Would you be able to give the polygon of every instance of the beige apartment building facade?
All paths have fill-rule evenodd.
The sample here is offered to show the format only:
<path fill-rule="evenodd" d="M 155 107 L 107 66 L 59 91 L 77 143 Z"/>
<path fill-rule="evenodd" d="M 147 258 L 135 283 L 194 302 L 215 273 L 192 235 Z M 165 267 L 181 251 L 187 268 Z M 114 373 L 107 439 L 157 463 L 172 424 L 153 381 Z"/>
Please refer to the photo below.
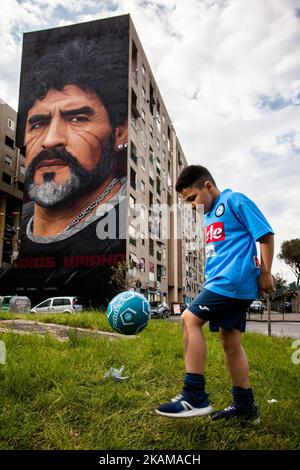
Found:
<path fill-rule="evenodd" d="M 18 241 L 20 217 L 23 195 L 24 176 L 25 172 L 24 158 L 19 150 L 15 145 L 17 113 L 10 106 L 0 99 L 0 268 L 3 268 L 16 262 L 18 254 Z"/>
<path fill-rule="evenodd" d="M 175 302 L 188 302 L 197 295 L 203 281 L 203 250 L 192 249 L 184 227 L 188 222 L 184 215 L 183 205 L 175 190 L 175 186 L 178 175 L 187 163 L 171 120 L 157 85 L 140 41 L 131 19 L 129 19 L 129 80 L 128 169 L 128 195 L 130 199 L 130 214 L 128 224 L 127 260 L 133 264 L 132 274 L 136 280 L 136 287 L 151 300 L 165 300 L 170 303 Z M 202 236 L 201 227 L 194 224 L 192 237 Z M 169 215 L 161 207 L 169 209 Z M 138 210 L 133 209 L 138 204 Z M 194 221 L 190 221 L 189 228 Z"/>

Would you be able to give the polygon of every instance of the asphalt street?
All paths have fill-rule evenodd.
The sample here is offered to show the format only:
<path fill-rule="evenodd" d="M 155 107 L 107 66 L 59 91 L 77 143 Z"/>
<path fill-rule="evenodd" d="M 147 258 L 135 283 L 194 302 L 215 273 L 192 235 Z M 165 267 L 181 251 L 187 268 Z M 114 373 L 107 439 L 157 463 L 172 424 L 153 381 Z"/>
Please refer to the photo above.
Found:
<path fill-rule="evenodd" d="M 285 336 L 290 337 L 296 339 L 300 339 L 300 322 L 286 321 L 272 321 L 271 324 L 271 334 L 275 336 Z M 246 332 L 253 332 L 268 335 L 268 323 L 265 321 L 255 321 L 247 320 L 247 325 Z M 172 316 L 167 320 L 172 321 L 180 322 L 180 316 Z"/>
<path fill-rule="evenodd" d="M 280 322 L 276 321 L 271 323 L 271 334 L 275 336 L 285 336 L 297 339 L 300 338 L 300 322 L 296 323 L 297 322 L 290 322 L 286 321 Z M 250 332 L 254 332 L 268 335 L 268 326 L 267 322 L 251 321 L 247 321 L 247 327 L 246 331 Z"/>

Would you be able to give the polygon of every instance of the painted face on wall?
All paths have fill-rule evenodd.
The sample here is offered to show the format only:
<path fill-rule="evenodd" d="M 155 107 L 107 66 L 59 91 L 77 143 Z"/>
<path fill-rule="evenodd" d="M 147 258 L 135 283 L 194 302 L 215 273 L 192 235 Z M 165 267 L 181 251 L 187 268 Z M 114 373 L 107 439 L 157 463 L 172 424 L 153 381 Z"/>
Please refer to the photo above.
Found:
<path fill-rule="evenodd" d="M 103 182 L 112 170 L 112 162 L 114 146 L 119 144 L 124 137 L 119 128 L 112 129 L 106 108 L 95 93 L 83 90 L 75 85 L 67 85 L 60 91 L 51 89 L 43 99 L 36 101 L 28 113 L 25 134 L 26 158 L 26 175 L 25 184 L 29 197 L 43 207 L 58 207 L 77 196 L 93 190 Z"/>

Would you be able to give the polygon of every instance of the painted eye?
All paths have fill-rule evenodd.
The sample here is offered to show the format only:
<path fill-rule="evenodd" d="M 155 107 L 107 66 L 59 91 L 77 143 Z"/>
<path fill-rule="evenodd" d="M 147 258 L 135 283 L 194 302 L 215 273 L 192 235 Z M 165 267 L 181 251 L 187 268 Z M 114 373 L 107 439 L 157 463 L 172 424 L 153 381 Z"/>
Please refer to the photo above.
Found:
<path fill-rule="evenodd" d="M 88 118 L 84 116 L 72 116 L 74 117 L 70 118 L 70 121 L 75 123 L 86 122 L 88 121 Z"/>
<path fill-rule="evenodd" d="M 39 121 L 41 122 L 37 122 L 33 124 L 32 125 L 30 129 L 33 130 L 40 129 L 40 128 L 45 126 L 46 124 L 47 126 L 47 121 Z"/>

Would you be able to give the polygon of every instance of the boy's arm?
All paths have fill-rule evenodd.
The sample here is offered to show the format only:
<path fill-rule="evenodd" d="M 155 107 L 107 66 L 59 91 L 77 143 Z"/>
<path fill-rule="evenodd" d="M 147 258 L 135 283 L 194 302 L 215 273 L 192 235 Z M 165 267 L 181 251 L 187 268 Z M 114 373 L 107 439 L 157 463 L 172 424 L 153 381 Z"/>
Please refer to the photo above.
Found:
<path fill-rule="evenodd" d="M 274 250 L 274 236 L 272 233 L 268 233 L 259 239 L 260 244 L 261 262 L 261 273 L 258 282 L 260 290 L 261 296 L 265 293 L 272 295 L 275 291 L 274 281 L 271 272 Z"/>

